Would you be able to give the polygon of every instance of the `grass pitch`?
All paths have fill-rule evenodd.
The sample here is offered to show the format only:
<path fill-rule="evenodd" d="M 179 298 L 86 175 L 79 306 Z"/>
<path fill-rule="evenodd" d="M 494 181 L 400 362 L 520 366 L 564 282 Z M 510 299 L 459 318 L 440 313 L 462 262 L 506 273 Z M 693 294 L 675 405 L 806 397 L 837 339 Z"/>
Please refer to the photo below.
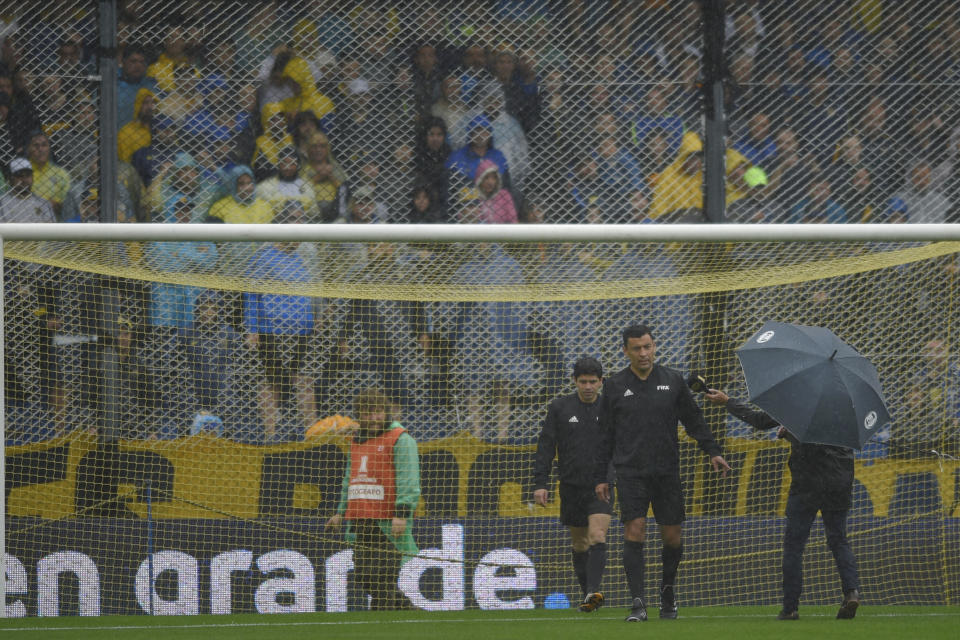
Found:
<path fill-rule="evenodd" d="M 766 607 L 681 608 L 680 620 L 660 621 L 654 607 L 650 621 L 643 623 L 624 623 L 625 609 L 606 607 L 593 614 L 581 614 L 574 610 L 422 612 L 364 612 L 333 614 L 258 615 L 254 614 L 180 617 L 120 616 L 89 618 L 72 617 L 13 619 L 0 620 L 0 635 L 6 640 L 52 640 L 123 639 L 164 640 L 201 638 L 205 640 L 264 640 L 272 638 L 287 640 L 327 638 L 346 639 L 491 640 L 500 638 L 526 640 L 583 640 L 587 638 L 615 639 L 664 636 L 674 639 L 796 639 L 842 638 L 846 640 L 876 640 L 880 638 L 957 639 L 960 635 L 960 607 L 937 607 L 863 606 L 853 621 L 835 619 L 836 607 L 802 607 L 800 621 L 776 621 L 776 608 Z"/>

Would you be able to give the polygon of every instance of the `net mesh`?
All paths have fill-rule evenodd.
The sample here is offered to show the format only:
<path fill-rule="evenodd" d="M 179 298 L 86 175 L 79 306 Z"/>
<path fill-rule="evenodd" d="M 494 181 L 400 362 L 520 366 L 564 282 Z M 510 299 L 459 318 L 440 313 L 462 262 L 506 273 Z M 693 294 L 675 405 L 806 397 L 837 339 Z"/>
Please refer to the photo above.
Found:
<path fill-rule="evenodd" d="M 404 583 L 423 608 L 551 606 L 578 598 L 557 502 L 542 510 L 531 502 L 533 448 L 548 400 L 570 390 L 570 364 L 581 354 L 597 355 L 609 373 L 624 366 L 618 331 L 639 320 L 654 327 L 660 361 L 746 397 L 733 351 L 768 318 L 829 327 L 877 364 L 895 420 L 859 457 L 851 533 L 869 603 L 957 603 L 960 580 L 949 550 L 956 547 L 960 470 L 957 466 L 956 243 L 523 244 L 6 242 L 4 252 L 7 615 L 339 610 L 362 605 L 344 578 L 352 560 L 342 539 L 322 527 L 338 500 L 355 393 L 383 386 L 420 448 L 422 489 L 415 536 L 423 552 Z M 124 223 L 703 222 L 702 27 L 699 3 L 499 0 L 454 7 L 448 2 L 130 2 L 119 2 L 117 220 Z M 952 3 L 800 2 L 726 2 L 726 218 L 739 222 L 943 222 L 955 216 L 958 19 Z M 100 221 L 98 3 L 0 0 L 0 221 Z M 780 591 L 776 570 L 787 485 L 785 446 L 708 409 L 735 473 L 716 479 L 688 439 L 681 448 L 689 518 L 678 592 L 683 604 L 774 604 Z M 839 588 L 817 523 L 806 559 L 805 604 L 834 602 Z M 605 589 L 610 605 L 627 603 L 615 526 Z M 648 576 L 657 575 L 659 541 L 650 537 Z"/>
<path fill-rule="evenodd" d="M 948 347 L 955 340 L 957 252 L 956 243 L 493 244 L 405 245 L 394 243 L 209 243 L 216 265 L 193 272 L 148 257 L 200 254 L 204 243 L 130 243 L 6 242 L 6 282 L 8 559 L 27 572 L 10 593 L 32 614 L 139 611 L 167 613 L 340 610 L 357 604 L 339 592 L 344 564 L 333 557 L 343 542 L 321 525 L 338 506 L 355 394 L 368 387 L 384 388 L 394 404 L 393 414 L 419 443 L 422 492 L 415 531 L 426 567 L 408 589 L 423 608 L 543 606 L 552 597 L 578 598 L 556 500 L 544 509 L 532 503 L 533 454 L 547 402 L 569 391 L 572 361 L 585 354 L 600 358 L 609 373 L 626 366 L 618 332 L 633 322 L 652 324 L 661 363 L 705 377 L 734 396 L 747 396 L 734 351 L 768 319 L 829 327 L 877 365 L 894 420 L 859 453 L 850 533 L 872 602 L 954 601 L 947 551 L 953 542 L 959 472 L 955 366 Z M 687 493 L 687 553 L 681 574 L 685 602 L 701 604 L 774 603 L 778 598 L 780 531 L 788 481 L 785 444 L 707 408 L 707 415 L 734 471 L 727 479 L 716 477 L 693 442 L 681 434 L 682 475 Z M 809 602 L 832 602 L 837 588 L 829 551 L 817 540 L 819 523 L 806 560 Z M 259 558 L 283 550 L 280 573 L 242 563 L 221 576 L 219 562 L 241 548 Z M 609 604 L 626 604 L 627 588 L 615 559 L 604 582 Z M 487 558 L 499 547 L 516 551 L 534 568 L 536 580 L 521 581 L 522 561 Z M 496 595 L 497 566 L 508 566 L 516 598 Z M 446 571 L 481 574 L 455 598 Z M 29 567 L 52 562 L 37 573 L 38 584 L 59 575 L 59 588 L 34 592 Z M 88 594 L 72 582 L 93 567 L 102 572 Z M 155 602 L 151 598 L 146 557 L 156 563 Z M 108 533 L 85 541 L 84 532 L 95 525 Z M 304 583 L 273 583 L 288 572 Z M 82 567 L 54 555 L 71 552 Z M 614 527 L 611 559 L 621 545 Z M 365 297 L 339 297 L 355 288 Z M 892 544 L 912 535 L 907 548 Z"/>

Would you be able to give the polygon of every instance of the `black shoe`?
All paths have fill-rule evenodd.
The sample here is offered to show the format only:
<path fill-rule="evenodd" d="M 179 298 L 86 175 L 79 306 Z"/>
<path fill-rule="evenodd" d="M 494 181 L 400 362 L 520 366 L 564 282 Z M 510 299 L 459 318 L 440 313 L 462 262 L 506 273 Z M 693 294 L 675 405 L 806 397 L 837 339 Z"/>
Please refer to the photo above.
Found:
<path fill-rule="evenodd" d="M 596 592 L 586 595 L 584 601 L 580 604 L 578 608 L 580 612 L 589 613 L 597 610 L 603 605 L 604 597 L 602 593 Z"/>
<path fill-rule="evenodd" d="M 660 608 L 659 617 L 662 619 L 677 619 L 678 615 L 678 606 L 675 597 L 674 589 L 672 585 L 668 585 L 660 587 Z"/>
<path fill-rule="evenodd" d="M 633 598 L 632 605 L 629 615 L 625 619 L 626 622 L 636 622 L 647 621 L 648 618 L 647 613 L 646 606 L 642 598 Z"/>
<path fill-rule="evenodd" d="M 794 609 L 795 610 L 787 611 L 785 608 L 778 613 L 777 618 L 779 620 L 798 620 L 799 616 L 798 611 Z"/>
<path fill-rule="evenodd" d="M 846 595 L 836 617 L 838 619 L 853 619 L 859 606 L 860 598 L 857 590 L 851 590 Z"/>

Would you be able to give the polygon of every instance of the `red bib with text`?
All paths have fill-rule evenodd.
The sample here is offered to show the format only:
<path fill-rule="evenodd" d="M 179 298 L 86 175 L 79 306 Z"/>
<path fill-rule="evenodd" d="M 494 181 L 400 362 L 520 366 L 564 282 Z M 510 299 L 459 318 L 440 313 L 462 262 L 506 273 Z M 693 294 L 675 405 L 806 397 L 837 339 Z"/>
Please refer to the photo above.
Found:
<path fill-rule="evenodd" d="M 359 444 L 351 442 L 351 466 L 345 518 L 349 520 L 364 519 L 385 519 L 394 517 L 396 496 L 395 471 L 393 460 L 393 450 L 397 440 L 405 430 L 401 427 L 395 427 L 376 437 Z"/>

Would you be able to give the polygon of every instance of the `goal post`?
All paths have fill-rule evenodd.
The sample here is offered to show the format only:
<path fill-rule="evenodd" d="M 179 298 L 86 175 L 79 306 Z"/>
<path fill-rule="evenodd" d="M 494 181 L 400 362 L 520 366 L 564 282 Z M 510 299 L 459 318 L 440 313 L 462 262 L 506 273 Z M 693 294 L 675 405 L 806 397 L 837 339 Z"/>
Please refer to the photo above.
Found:
<path fill-rule="evenodd" d="M 302 225 L 212 224 L 192 224 L 188 226 L 146 225 L 120 223 L 89 225 L 65 224 L 8 223 L 3 225 L 1 237 L 6 240 L 141 241 L 244 241 L 385 242 L 653 242 L 864 242 L 879 241 L 914 242 L 960 241 L 960 225 L 923 223 L 899 225 L 881 224 L 561 224 L 496 224 L 474 225 L 450 224 L 306 224 Z"/>
<path fill-rule="evenodd" d="M 571 363 L 582 354 L 600 358 L 607 376 L 625 366 L 619 332 L 630 323 L 652 326 L 660 362 L 747 399 L 734 350 L 768 319 L 828 327 L 876 364 L 894 421 L 858 453 L 850 533 L 871 601 L 894 604 L 957 603 L 955 562 L 960 443 L 956 349 L 960 228 L 953 225 L 37 225 L 9 224 L 0 228 L 3 256 L 4 392 L 0 423 L 4 616 L 337 611 L 357 606 L 349 585 L 349 545 L 322 527 L 338 501 L 354 395 L 365 388 L 381 387 L 395 404 L 393 415 L 418 440 L 422 492 L 413 531 L 421 552 L 401 573 L 401 586 L 416 606 L 427 609 L 546 607 L 574 601 L 578 594 L 552 477 L 548 507 L 533 505 L 532 454 L 548 400 L 572 392 Z M 704 406 L 734 472 L 726 480 L 715 476 L 692 440 L 679 431 L 688 520 L 678 589 L 685 604 L 774 604 L 779 594 L 777 563 L 788 480 L 785 444 Z M 837 591 L 831 557 L 815 527 L 805 562 L 805 603 L 832 603 Z M 615 518 L 604 592 L 614 607 L 629 601 L 618 557 L 622 536 Z M 659 541 L 652 535 L 648 545 L 648 592 L 659 578 Z"/>

